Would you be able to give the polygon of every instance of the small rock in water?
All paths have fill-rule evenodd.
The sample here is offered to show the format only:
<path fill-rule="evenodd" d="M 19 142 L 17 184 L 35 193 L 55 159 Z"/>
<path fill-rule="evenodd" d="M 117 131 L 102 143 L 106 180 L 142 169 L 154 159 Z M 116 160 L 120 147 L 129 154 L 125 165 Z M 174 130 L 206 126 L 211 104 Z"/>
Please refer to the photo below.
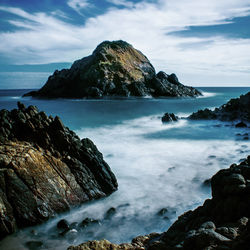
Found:
<path fill-rule="evenodd" d="M 90 218 L 86 218 L 81 222 L 80 226 L 85 228 L 86 227 L 92 224 L 99 224 L 100 226 L 100 222 L 101 221 Z"/>
<path fill-rule="evenodd" d="M 237 128 L 247 127 L 247 125 L 243 122 L 242 121 L 238 123 L 234 126 Z"/>
<path fill-rule="evenodd" d="M 161 120 L 162 120 L 163 123 L 168 122 L 174 122 L 178 121 L 178 117 L 173 114 L 175 113 L 165 113 Z"/>
<path fill-rule="evenodd" d="M 43 242 L 41 241 L 29 241 L 25 243 L 25 246 L 30 250 L 35 250 L 39 249 L 43 246 Z"/>
<path fill-rule="evenodd" d="M 69 222 L 67 220 L 64 219 L 60 220 L 57 224 L 57 228 L 62 229 L 69 230 L 70 229 Z"/>
<path fill-rule="evenodd" d="M 124 203 L 126 204 L 122 204 L 117 207 L 117 208 L 121 208 L 130 206 L 130 204 L 128 203 Z"/>
<path fill-rule="evenodd" d="M 105 219 L 110 219 L 116 212 L 116 208 L 112 207 L 109 209 L 108 209 L 105 215 Z"/>
<path fill-rule="evenodd" d="M 157 213 L 157 215 L 161 216 L 165 215 L 168 211 L 168 209 L 167 208 L 164 208 L 160 209 Z"/>
<path fill-rule="evenodd" d="M 208 158 L 211 159 L 213 159 L 217 157 L 214 155 L 209 155 Z"/>

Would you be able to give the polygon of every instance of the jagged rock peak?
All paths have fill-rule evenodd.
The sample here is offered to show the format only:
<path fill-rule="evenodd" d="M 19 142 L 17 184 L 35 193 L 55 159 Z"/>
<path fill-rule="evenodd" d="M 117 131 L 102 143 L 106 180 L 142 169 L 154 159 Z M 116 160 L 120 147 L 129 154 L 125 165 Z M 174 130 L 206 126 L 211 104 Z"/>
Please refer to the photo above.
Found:
<path fill-rule="evenodd" d="M 49 77 L 45 85 L 40 90 L 31 92 L 26 94 L 32 96 L 56 98 L 54 97 L 75 98 L 80 98 L 84 97 L 93 98 L 99 98 L 107 96 L 145 96 L 150 95 L 155 97 L 160 96 L 171 96 L 175 97 L 186 96 L 197 96 L 202 94 L 199 91 L 193 88 L 182 85 L 178 80 L 175 74 L 168 75 L 164 72 L 160 72 L 156 75 L 155 69 L 146 56 L 141 52 L 125 41 L 120 40 L 118 41 L 105 41 L 98 45 L 91 55 L 83 58 L 74 62 L 70 69 L 64 69 L 60 71 L 56 70 L 53 75 Z"/>

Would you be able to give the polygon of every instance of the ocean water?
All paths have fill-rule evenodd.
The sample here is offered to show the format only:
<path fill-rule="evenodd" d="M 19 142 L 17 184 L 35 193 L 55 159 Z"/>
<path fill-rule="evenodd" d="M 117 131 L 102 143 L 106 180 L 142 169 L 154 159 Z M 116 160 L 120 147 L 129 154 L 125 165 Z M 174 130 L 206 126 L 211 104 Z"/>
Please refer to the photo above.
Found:
<path fill-rule="evenodd" d="M 162 124 L 161 117 L 165 112 L 172 112 L 181 117 L 185 117 L 198 109 L 216 107 L 225 103 L 230 99 L 249 92 L 250 88 L 210 88 L 201 87 L 204 96 L 197 98 L 169 99 L 137 98 L 90 100 L 86 99 L 70 100 L 64 99 L 49 100 L 20 97 L 29 90 L 0 90 L 0 108 L 12 109 L 16 107 L 16 102 L 20 101 L 27 105 L 34 105 L 52 115 L 59 115 L 65 124 L 76 132 L 81 138 L 88 137 L 93 140 L 118 179 L 119 189 L 108 197 L 84 204 L 54 218 L 43 224 L 36 227 L 24 229 L 6 238 L 0 242 L 0 249 L 29 249 L 25 242 L 32 241 L 42 241 L 44 245 L 38 249 L 66 249 L 69 245 L 76 244 L 89 240 L 105 238 L 116 243 L 129 242 L 134 237 L 154 232 L 162 232 L 167 230 L 180 214 L 201 204 L 211 196 L 210 188 L 204 185 L 204 181 L 210 178 L 220 169 L 229 167 L 233 163 L 238 163 L 245 157 L 250 154 L 250 140 L 244 140 L 243 134 L 249 133 L 249 129 L 241 128 L 236 128 L 229 123 L 224 123 L 217 121 L 188 121 L 181 118 L 177 123 L 169 124 Z M 59 236 L 55 225 L 60 219 L 64 218 L 71 222 L 80 222 L 87 217 L 97 219 L 101 223 L 96 223 L 77 232 L 72 232 L 63 236 Z M 105 214 L 111 207 L 115 208 L 115 213 L 107 218 Z M 164 208 L 165 213 L 158 213 Z"/>

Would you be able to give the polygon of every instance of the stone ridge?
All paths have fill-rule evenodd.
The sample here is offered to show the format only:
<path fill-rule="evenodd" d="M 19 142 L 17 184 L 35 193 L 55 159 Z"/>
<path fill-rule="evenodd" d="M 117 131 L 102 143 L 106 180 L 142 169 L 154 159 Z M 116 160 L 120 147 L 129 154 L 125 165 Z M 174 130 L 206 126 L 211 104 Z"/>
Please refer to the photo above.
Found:
<path fill-rule="evenodd" d="M 109 166 L 103 159 L 103 157 L 91 140 L 87 138 L 81 140 L 75 133 L 68 128 L 64 126 L 59 117 L 47 116 L 44 112 L 40 112 L 35 106 L 29 106 L 27 109 L 22 103 L 18 103 L 18 108 L 11 111 L 5 110 L 0 110 L 0 226 L 0 236 L 1 238 L 15 231 L 17 227 L 23 227 L 37 224 L 42 222 L 53 216 L 57 213 L 67 210 L 73 205 L 78 205 L 84 202 L 106 196 L 117 189 L 117 181 Z"/>
<path fill-rule="evenodd" d="M 204 204 L 193 211 L 189 211 L 180 216 L 176 222 L 165 232 L 161 234 L 154 233 L 146 236 L 139 236 L 132 240 L 132 243 L 117 245 L 104 240 L 100 241 L 90 241 L 82 244 L 76 247 L 72 246 L 67 249 L 72 250 L 83 250 L 112 249 L 116 250 L 125 249 L 133 250 L 137 249 L 158 250 L 170 250 L 185 249 L 189 250 L 212 249 L 232 249 L 237 250 L 242 249 L 249 249 L 250 235 L 250 202 L 249 198 L 250 192 L 250 155 L 238 165 L 232 164 L 230 168 L 221 170 L 212 177 L 211 181 L 212 195 L 212 199 L 207 199 Z M 106 246 L 101 249 L 100 246 Z"/>
<path fill-rule="evenodd" d="M 245 122 L 250 122 L 250 92 L 246 93 L 248 94 L 242 95 L 238 98 L 232 99 L 225 104 L 220 107 L 213 110 L 208 109 L 200 110 L 194 113 L 189 116 L 189 119 L 195 120 L 202 119 L 206 120 L 207 119 L 217 119 L 225 121 L 240 120 L 244 121 Z"/>
<path fill-rule="evenodd" d="M 45 85 L 39 90 L 25 94 L 25 96 L 32 96 L 50 98 L 62 97 L 65 98 L 101 98 L 107 96 L 155 96 L 153 97 L 163 96 L 174 97 L 189 96 L 193 97 L 201 95 L 199 91 L 191 87 L 188 87 L 181 84 L 175 74 L 168 75 L 163 72 L 156 73 L 154 68 L 146 56 L 136 49 L 131 45 L 124 41 L 105 41 L 98 45 L 92 54 L 74 62 L 70 69 L 64 69 L 60 71 L 56 70 L 48 79 Z"/>

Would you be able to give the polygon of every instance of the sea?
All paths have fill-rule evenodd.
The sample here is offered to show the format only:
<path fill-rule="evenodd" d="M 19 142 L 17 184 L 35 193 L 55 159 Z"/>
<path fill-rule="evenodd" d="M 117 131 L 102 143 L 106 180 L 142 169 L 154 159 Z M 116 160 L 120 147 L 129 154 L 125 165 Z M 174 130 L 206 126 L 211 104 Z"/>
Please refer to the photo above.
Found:
<path fill-rule="evenodd" d="M 7 237 L 0 242 L 0 250 L 35 249 L 66 249 L 71 245 L 76 245 L 89 240 L 95 240 L 106 239 L 115 243 L 130 242 L 132 238 L 154 232 L 160 233 L 167 230 L 174 221 L 184 212 L 203 204 L 206 199 L 211 198 L 209 179 L 220 169 L 227 168 L 234 163 L 238 163 L 250 154 L 250 140 L 246 139 L 249 128 L 237 128 L 231 123 L 216 121 L 190 121 L 183 118 L 200 109 L 217 107 L 232 99 L 250 91 L 250 87 L 198 87 L 204 95 L 197 98 L 118 98 L 96 99 L 38 99 L 21 96 L 32 89 L 13 89 L 12 86 L 30 86 L 31 81 L 37 88 L 46 75 L 26 74 L 18 75 L 15 85 L 10 77 L 6 76 L 0 80 L 0 86 L 6 86 L 0 90 L 0 109 L 12 109 L 17 107 L 17 102 L 21 100 L 26 106 L 35 105 L 41 110 L 52 116 L 58 115 L 67 127 L 75 131 L 80 138 L 90 138 L 96 145 L 101 152 L 117 178 L 119 187 L 117 191 L 105 198 L 83 204 L 55 217 L 38 226 L 20 230 L 16 233 Z M 86 217 L 98 221 L 80 230 L 72 230 L 64 235 L 60 235 L 56 227 L 59 220 L 65 219 L 72 223 L 81 223 Z M 165 112 L 172 112 L 181 118 L 177 123 L 162 124 L 161 118 Z M 107 212 L 111 207 L 113 212 L 107 216 Z"/>

